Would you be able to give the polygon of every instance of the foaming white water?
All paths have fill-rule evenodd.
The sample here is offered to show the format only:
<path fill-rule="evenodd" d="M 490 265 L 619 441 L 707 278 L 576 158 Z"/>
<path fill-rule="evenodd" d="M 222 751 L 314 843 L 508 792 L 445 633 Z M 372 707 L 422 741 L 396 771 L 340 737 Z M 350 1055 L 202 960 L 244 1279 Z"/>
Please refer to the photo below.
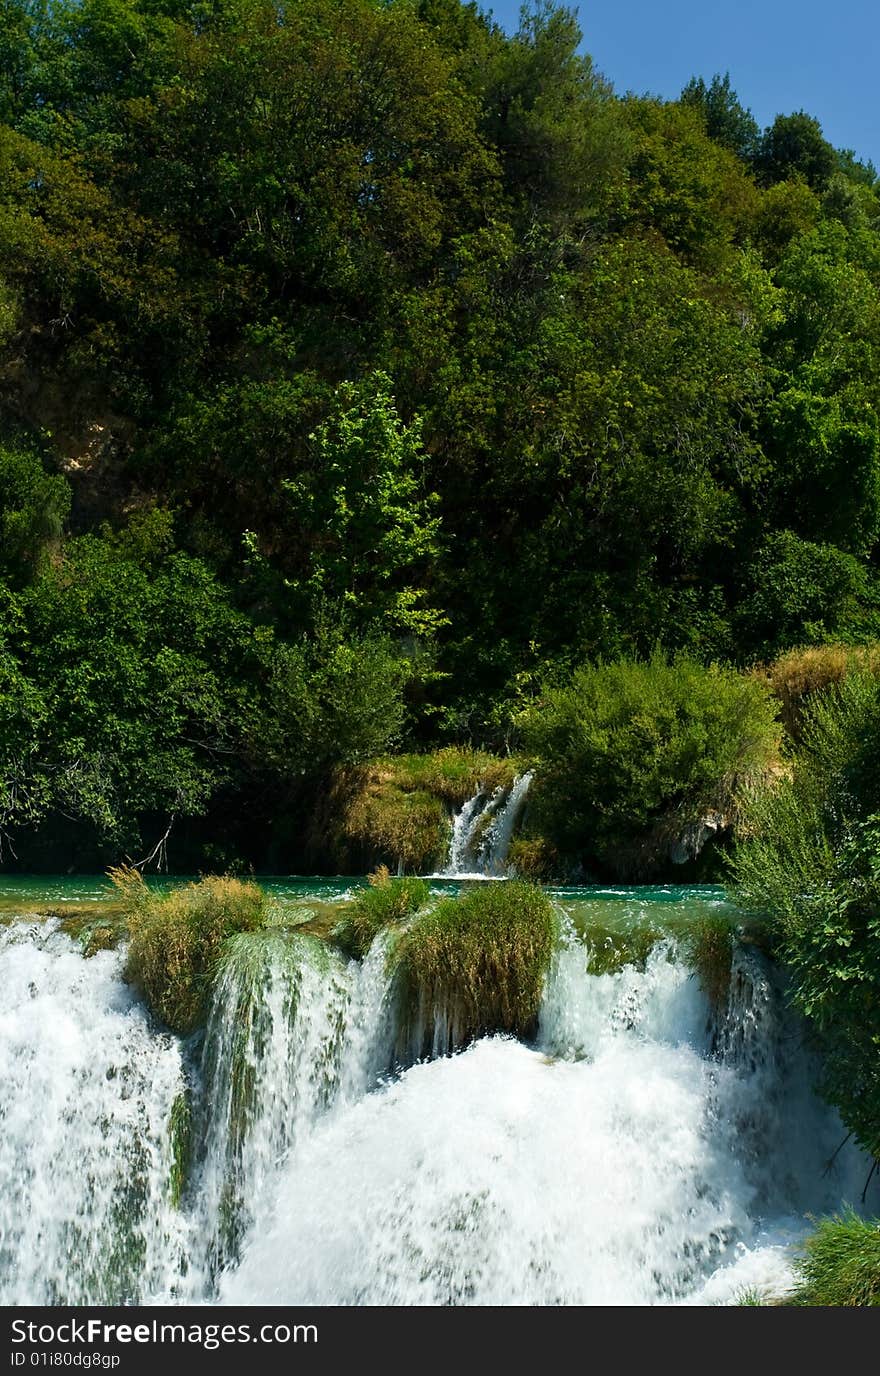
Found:
<path fill-rule="evenodd" d="M 618 1043 L 594 1067 L 551 1059 L 510 1039 L 483 1039 L 462 1055 L 416 1066 L 396 1084 L 327 1123 L 291 1159 L 269 1232 L 250 1241 L 239 1270 L 223 1279 L 221 1300 L 232 1303 L 421 1304 L 644 1304 L 685 1294 L 748 1223 L 739 1200 L 744 1190 L 734 1161 L 719 1161 L 703 1133 L 707 1067 L 693 1052 Z"/>
<path fill-rule="evenodd" d="M 503 1038 L 485 1039 L 459 1055 L 412 1067 L 396 1082 L 323 1120 L 288 1158 L 267 1226 L 247 1239 L 241 1263 L 222 1277 L 219 1300 L 226 1303 L 415 1304 L 730 1304 L 744 1288 L 779 1294 L 790 1284 L 789 1248 L 808 1228 L 805 1213 L 836 1207 L 842 1195 L 854 1198 L 859 1155 L 839 1159 L 837 1177 L 824 1176 L 822 1168 L 839 1140 L 839 1122 L 805 1090 L 808 1076 L 782 1063 L 801 1055 L 794 1039 L 789 1050 L 770 1045 L 761 1068 L 730 1055 L 708 1057 L 718 1023 L 694 980 L 669 947 L 656 951 L 641 974 L 632 967 L 616 975 L 588 976 L 585 950 L 574 942 L 563 951 L 547 992 L 538 1049 Z M 748 993 L 757 1026 L 766 1002 L 768 1036 L 782 1028 L 777 1003 L 757 966 L 732 987 Z"/>
<path fill-rule="evenodd" d="M 217 1269 L 234 1256 L 245 1229 L 258 1226 L 264 1206 L 270 1202 L 277 1172 L 286 1155 L 337 1101 L 349 1101 L 363 1094 L 391 1062 L 393 1032 L 388 1003 L 388 977 L 384 941 L 379 941 L 363 966 L 337 958 L 324 944 L 309 937 L 280 931 L 240 936 L 232 940 L 217 987 L 202 1056 L 203 1104 L 198 1133 L 204 1150 L 193 1193 L 199 1222 L 200 1265 L 193 1270 L 192 1288 L 209 1291 Z"/>
<path fill-rule="evenodd" d="M 676 958 L 672 943 L 660 942 L 649 955 L 644 972 L 629 964 L 616 973 L 599 976 L 589 975 L 589 948 L 576 938 L 569 938 L 558 952 L 548 983 L 541 1012 L 540 1033 L 541 1044 L 555 1055 L 576 1059 L 594 1057 L 605 1042 L 627 1031 L 662 1042 L 687 1045 L 698 1053 L 705 1053 L 710 1043 L 711 1020 L 706 1000 L 687 966 Z"/>
<path fill-rule="evenodd" d="M 489 1037 L 460 1054 L 416 1065 L 389 1083 L 397 1030 L 384 938 L 361 965 L 344 961 L 311 939 L 279 930 L 234 941 L 218 990 L 200 1065 L 193 1065 L 196 1160 L 179 1211 L 172 1201 L 172 1107 L 184 1088 L 183 1047 L 154 1026 L 119 978 L 121 957 L 106 952 L 84 962 L 74 945 L 48 925 L 19 924 L 0 935 L 0 1303 L 114 1303 L 185 1299 L 223 1303 L 430 1304 L 720 1304 L 751 1288 L 771 1298 L 791 1284 L 790 1249 L 810 1228 L 806 1217 L 857 1199 L 868 1170 L 858 1153 L 846 1148 L 824 1172 L 844 1132 L 810 1091 L 811 1069 L 771 969 L 754 950 L 737 950 L 727 1004 L 713 1011 L 672 943 L 656 947 L 644 968 L 590 976 L 586 947 L 572 938 L 560 951 L 548 981 L 536 1045 Z"/>
<path fill-rule="evenodd" d="M 155 1033 L 146 1014 L 120 979 L 120 956 L 106 951 L 86 961 L 68 938 L 44 924 L 18 924 L 0 931 L 0 1304 L 119 1304 L 171 1293 L 177 1284 L 187 1243 L 187 1225 L 170 1201 L 171 1145 L 167 1129 L 171 1106 L 184 1087 L 180 1047 L 174 1038 Z"/>

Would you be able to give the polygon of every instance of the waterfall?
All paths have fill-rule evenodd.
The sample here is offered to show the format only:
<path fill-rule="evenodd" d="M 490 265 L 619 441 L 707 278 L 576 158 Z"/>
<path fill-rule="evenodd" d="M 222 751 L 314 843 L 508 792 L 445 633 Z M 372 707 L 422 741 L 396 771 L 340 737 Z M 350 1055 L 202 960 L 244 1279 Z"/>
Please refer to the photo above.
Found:
<path fill-rule="evenodd" d="M 346 960 L 318 940 L 281 928 L 236 937 L 228 944 L 206 1033 L 183 1043 L 155 1025 L 121 979 L 122 955 L 105 951 L 88 960 L 50 923 L 15 922 L 0 932 L 0 1303 L 453 1304 L 727 1304 L 747 1287 L 777 1297 L 791 1285 L 790 1252 L 809 1229 L 808 1217 L 857 1201 L 868 1169 L 852 1144 L 833 1157 L 843 1135 L 838 1118 L 812 1093 L 813 1067 L 775 969 L 751 946 L 736 946 L 726 1002 L 712 1007 L 673 938 L 656 943 L 643 964 L 592 974 L 590 943 L 567 930 L 546 980 L 537 1036 L 528 1044 L 503 1036 L 481 1038 L 464 1051 L 394 1068 L 399 1021 L 384 934 L 361 963 Z M 175 1122 L 190 1121 L 192 1150 L 184 1153 Z"/>
<path fill-rule="evenodd" d="M 530 1047 L 506 1037 L 484 1038 L 460 1054 L 417 1064 L 393 1081 L 321 1123 L 284 1167 L 269 1227 L 250 1235 L 239 1266 L 222 1277 L 220 1301 L 235 1304 L 502 1305 L 731 1303 L 745 1287 L 776 1297 L 792 1286 L 788 1248 L 808 1230 L 805 1211 L 831 1209 L 865 1177 L 857 1152 L 839 1160 L 836 1179 L 822 1173 L 841 1135 L 835 1115 L 795 1085 L 785 1131 L 772 1133 L 763 1158 L 742 1150 L 742 1123 L 759 1118 L 769 1082 L 713 1049 L 713 1017 L 695 978 L 670 943 L 658 945 L 641 971 L 630 965 L 614 975 L 590 976 L 586 947 L 572 939 L 561 952 L 547 989 L 538 1042 Z M 772 1024 L 783 1039 L 792 1035 L 776 1007 Z M 778 1047 L 771 1047 L 765 1066 L 779 1065 Z M 775 1086 L 781 1105 L 787 1104 L 786 1085 Z M 344 1170 L 328 1172 L 327 1162 L 346 1162 Z"/>
<path fill-rule="evenodd" d="M 506 876 L 506 861 L 514 829 L 520 818 L 533 775 L 530 771 L 515 778 L 511 787 L 498 787 L 488 798 L 485 791 L 480 791 L 467 801 L 454 817 L 447 865 L 442 877 L 481 878 L 500 878 Z"/>
<path fill-rule="evenodd" d="M 378 941 L 364 966 L 341 960 L 323 943 L 307 936 L 277 932 L 240 935 L 231 941 L 218 984 L 202 1056 L 203 1097 L 200 1135 L 204 1145 L 197 1187 L 202 1281 L 210 1285 L 219 1270 L 235 1258 L 243 1234 L 258 1223 L 261 1201 L 269 1200 L 280 1161 L 337 1101 L 351 1101 L 364 1094 L 392 1062 L 394 1029 L 389 1016 L 389 982 L 384 941 Z"/>
<path fill-rule="evenodd" d="M 49 924 L 18 923 L 0 930 L 0 1303 L 6 1305 L 122 1304 L 170 1294 L 176 1289 L 189 1241 L 187 1222 L 173 1206 L 170 1185 L 173 1167 L 172 1140 L 166 1128 L 175 1102 L 185 1089 L 182 1049 L 176 1039 L 153 1031 L 146 1013 L 120 978 L 120 956 L 104 951 L 86 962 L 73 942 Z"/>
<path fill-rule="evenodd" d="M 450 876 L 460 875 L 467 871 L 467 860 L 472 851 L 478 824 L 486 809 L 486 794 L 479 792 L 466 802 L 454 817 L 447 866 L 444 873 Z"/>

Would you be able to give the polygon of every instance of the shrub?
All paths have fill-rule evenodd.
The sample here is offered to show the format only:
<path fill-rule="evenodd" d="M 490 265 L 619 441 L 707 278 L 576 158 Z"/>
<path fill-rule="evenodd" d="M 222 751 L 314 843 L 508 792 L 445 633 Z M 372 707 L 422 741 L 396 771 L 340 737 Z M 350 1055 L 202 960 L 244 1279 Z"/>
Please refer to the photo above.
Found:
<path fill-rule="evenodd" d="M 745 578 L 754 590 L 742 599 L 736 616 L 740 642 L 753 646 L 758 654 L 767 658 L 798 644 L 820 644 L 836 637 L 860 639 L 877 631 L 876 589 L 862 561 L 833 544 L 810 542 L 785 529 L 771 533 L 757 551 Z M 845 483 L 836 486 L 842 492 Z"/>
<path fill-rule="evenodd" d="M 793 1002 L 809 1019 L 822 1056 L 821 1089 L 859 1141 L 871 1154 L 880 1155 L 880 1031 L 877 991 L 880 986 L 880 686 L 875 678 L 860 674 L 817 696 L 804 711 L 801 746 L 794 759 L 792 777 L 772 790 L 756 793 L 749 802 L 743 837 L 732 860 L 734 895 L 741 906 L 768 915 L 778 957 L 789 967 Z"/>
<path fill-rule="evenodd" d="M 452 1051 L 485 1034 L 501 1032 L 530 1037 L 536 1028 L 545 975 L 557 941 L 558 925 L 550 900 L 539 887 L 519 881 L 508 881 L 471 887 L 459 897 L 446 899 L 416 919 L 405 931 L 393 954 L 404 1000 L 403 1039 L 416 1057 L 435 1050 Z"/>
<path fill-rule="evenodd" d="M 333 939 L 349 955 L 361 960 L 366 955 L 379 931 L 389 926 L 400 925 L 427 903 L 430 896 L 430 888 L 426 881 L 416 878 L 389 879 L 386 871 L 370 877 L 370 887 L 359 892 L 352 901 L 345 915 L 333 930 Z"/>
<path fill-rule="evenodd" d="M 816 1230 L 805 1242 L 805 1255 L 795 1263 L 800 1284 L 788 1303 L 800 1306 L 864 1307 L 880 1305 L 880 1222 L 861 1218 L 850 1210 L 840 1215 L 821 1220 Z"/>
<path fill-rule="evenodd" d="M 508 872 L 519 878 L 535 882 L 549 882 L 560 872 L 559 858 L 555 850 L 545 838 L 538 836 L 520 836 L 513 837 L 508 850 L 507 865 Z"/>
<path fill-rule="evenodd" d="M 266 925 L 268 919 L 266 896 L 257 884 L 226 877 L 209 877 L 162 894 L 151 891 L 135 870 L 114 870 L 110 875 L 125 900 L 130 938 L 126 977 L 141 991 L 152 1011 L 176 1033 L 188 1035 L 206 1022 L 217 968 L 224 942 L 235 933 L 253 931 Z"/>
<path fill-rule="evenodd" d="M 616 874 L 624 864 L 629 874 L 641 877 L 657 869 L 660 842 L 711 811 L 728 814 L 744 781 L 770 767 L 778 758 L 781 732 L 766 684 L 716 665 L 706 667 L 684 655 L 671 659 L 658 649 L 648 661 L 623 660 L 581 667 L 567 686 L 550 688 L 524 719 L 526 740 L 537 766 L 532 823 L 563 853 Z"/>

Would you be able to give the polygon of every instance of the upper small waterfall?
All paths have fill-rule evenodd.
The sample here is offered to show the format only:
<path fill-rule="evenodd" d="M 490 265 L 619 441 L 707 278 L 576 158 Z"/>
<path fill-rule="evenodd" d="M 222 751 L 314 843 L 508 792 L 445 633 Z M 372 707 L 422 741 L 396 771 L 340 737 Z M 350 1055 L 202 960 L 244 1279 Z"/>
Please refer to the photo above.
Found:
<path fill-rule="evenodd" d="M 507 857 L 514 829 L 521 815 L 533 774 L 528 771 L 515 777 L 511 787 L 500 786 L 489 797 L 482 789 L 463 805 L 454 818 L 447 865 L 443 877 L 487 877 L 500 878 L 505 876 Z"/>

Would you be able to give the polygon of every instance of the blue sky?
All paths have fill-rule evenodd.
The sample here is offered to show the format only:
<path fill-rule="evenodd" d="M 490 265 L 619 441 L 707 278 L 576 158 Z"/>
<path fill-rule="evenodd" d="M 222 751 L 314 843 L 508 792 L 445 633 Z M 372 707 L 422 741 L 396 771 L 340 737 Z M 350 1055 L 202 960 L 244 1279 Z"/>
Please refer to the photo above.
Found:
<path fill-rule="evenodd" d="M 848 147 L 880 168 L 880 102 L 877 85 L 880 74 L 880 4 L 875 0 L 730 0 L 722 5 L 713 0 L 616 0 L 586 0 L 577 7 L 586 50 L 620 94 L 628 90 L 674 98 L 691 75 L 711 76 L 729 70 L 732 86 L 763 128 L 778 114 L 803 109 L 818 118 L 828 139 L 837 147 Z M 520 0 L 482 0 L 482 7 L 492 11 L 496 20 L 509 30 L 517 28 Z"/>

